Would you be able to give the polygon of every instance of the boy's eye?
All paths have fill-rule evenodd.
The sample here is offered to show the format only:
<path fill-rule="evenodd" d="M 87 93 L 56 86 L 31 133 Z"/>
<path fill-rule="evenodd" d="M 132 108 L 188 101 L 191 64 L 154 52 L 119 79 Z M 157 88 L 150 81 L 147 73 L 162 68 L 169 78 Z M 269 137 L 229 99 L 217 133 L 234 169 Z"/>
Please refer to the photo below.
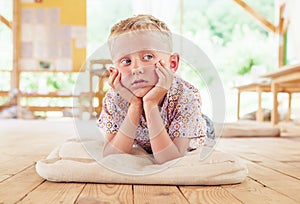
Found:
<path fill-rule="evenodd" d="M 143 56 L 143 60 L 149 60 L 153 59 L 153 55 L 149 54 L 147 54 Z"/>
<path fill-rule="evenodd" d="M 122 59 L 120 62 L 122 63 L 120 64 L 127 65 L 131 63 L 131 60 L 129 59 Z"/>

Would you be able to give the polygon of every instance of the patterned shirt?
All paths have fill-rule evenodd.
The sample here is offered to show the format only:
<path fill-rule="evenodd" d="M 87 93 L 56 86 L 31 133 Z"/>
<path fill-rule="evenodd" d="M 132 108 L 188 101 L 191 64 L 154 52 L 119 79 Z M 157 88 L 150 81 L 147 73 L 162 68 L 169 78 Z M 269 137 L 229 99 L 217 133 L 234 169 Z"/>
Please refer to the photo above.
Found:
<path fill-rule="evenodd" d="M 189 149 L 196 149 L 205 142 L 207 128 L 206 126 L 206 122 L 202 116 L 201 109 L 201 98 L 198 90 L 192 85 L 180 78 L 175 76 L 171 87 L 164 99 L 161 107 L 159 107 L 161 117 L 162 117 L 165 127 L 171 139 L 178 138 L 190 138 L 190 145 Z M 98 122 L 98 126 L 108 133 L 113 134 L 117 133 L 127 113 L 129 103 L 113 90 L 111 88 L 104 97 L 102 110 Z M 135 144 L 139 145 L 148 152 L 152 153 L 147 124 L 145 117 L 142 114 L 136 131 L 135 140 Z"/>

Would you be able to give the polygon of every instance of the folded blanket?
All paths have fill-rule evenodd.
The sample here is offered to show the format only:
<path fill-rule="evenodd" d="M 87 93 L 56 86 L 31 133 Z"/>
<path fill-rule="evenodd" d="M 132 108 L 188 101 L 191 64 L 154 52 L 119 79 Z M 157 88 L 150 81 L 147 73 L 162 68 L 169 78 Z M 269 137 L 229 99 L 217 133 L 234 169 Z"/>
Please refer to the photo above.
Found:
<path fill-rule="evenodd" d="M 161 164 L 155 164 L 151 155 L 139 148 L 134 148 L 133 154 L 120 154 L 112 155 L 102 158 L 102 152 L 103 142 L 99 138 L 91 137 L 93 138 L 77 139 L 70 139 L 60 146 L 53 150 L 47 158 L 37 162 L 36 167 L 37 173 L 42 177 L 50 181 L 61 182 L 82 182 L 105 183 L 149 184 L 184 185 L 215 185 L 241 183 L 246 177 L 248 172 L 246 166 L 237 158 L 232 155 L 222 152 L 214 151 L 204 160 L 200 160 L 200 151 L 198 150 L 187 153 L 186 156 Z"/>

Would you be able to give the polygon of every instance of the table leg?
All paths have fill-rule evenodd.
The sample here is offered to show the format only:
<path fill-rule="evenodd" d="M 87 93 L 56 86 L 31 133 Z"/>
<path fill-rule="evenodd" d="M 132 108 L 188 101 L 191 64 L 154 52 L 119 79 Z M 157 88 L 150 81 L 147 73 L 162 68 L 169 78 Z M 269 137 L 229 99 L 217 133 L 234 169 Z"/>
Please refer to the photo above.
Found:
<path fill-rule="evenodd" d="M 238 95 L 237 108 L 237 118 L 239 121 L 240 117 L 240 95 L 241 95 L 240 91 L 238 91 Z"/>
<path fill-rule="evenodd" d="M 263 117 L 262 104 L 262 92 L 259 88 L 258 93 L 258 109 L 256 115 L 256 121 L 262 122 L 263 121 Z"/>
<path fill-rule="evenodd" d="M 94 97 L 93 86 L 93 75 L 94 77 L 93 73 L 90 72 L 89 75 L 89 97 L 88 95 L 89 99 L 89 103 L 88 110 L 90 119 L 92 118 L 94 109 L 93 101 Z"/>
<path fill-rule="evenodd" d="M 290 91 L 288 94 L 289 95 L 288 104 L 288 112 L 286 117 L 286 121 L 290 121 L 291 119 L 291 108 L 292 94 Z"/>
<path fill-rule="evenodd" d="M 278 102 L 277 98 L 278 94 L 278 84 L 276 84 L 273 82 L 271 86 L 271 88 L 273 95 L 273 108 L 271 118 L 271 123 L 274 125 L 278 123 Z"/>

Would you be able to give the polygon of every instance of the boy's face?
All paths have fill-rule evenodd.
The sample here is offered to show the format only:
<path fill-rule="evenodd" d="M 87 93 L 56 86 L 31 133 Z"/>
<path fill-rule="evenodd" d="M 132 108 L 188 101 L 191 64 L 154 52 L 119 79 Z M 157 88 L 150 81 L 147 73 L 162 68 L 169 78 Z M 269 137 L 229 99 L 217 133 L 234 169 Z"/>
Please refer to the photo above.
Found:
<path fill-rule="evenodd" d="M 156 30 L 137 30 L 133 32 L 128 32 L 112 37 L 109 41 L 111 56 L 115 66 L 121 74 L 121 81 L 122 85 L 131 91 L 135 95 L 138 97 L 143 97 L 155 86 L 158 81 L 158 76 L 155 70 L 157 65 L 162 59 L 165 63 L 165 68 L 172 68 L 174 72 L 178 69 L 179 58 L 178 54 L 171 54 L 172 50 L 172 45 L 170 33 Z"/>
<path fill-rule="evenodd" d="M 163 52 L 151 50 L 142 50 L 123 56 L 115 61 L 115 65 L 118 70 L 121 74 L 121 81 L 122 85 L 131 91 L 135 95 L 138 97 L 143 97 L 157 84 L 158 78 L 156 71 L 155 72 L 156 64 L 161 60 L 165 60 L 165 68 L 170 68 L 170 59 L 173 57 L 170 54 Z"/>

